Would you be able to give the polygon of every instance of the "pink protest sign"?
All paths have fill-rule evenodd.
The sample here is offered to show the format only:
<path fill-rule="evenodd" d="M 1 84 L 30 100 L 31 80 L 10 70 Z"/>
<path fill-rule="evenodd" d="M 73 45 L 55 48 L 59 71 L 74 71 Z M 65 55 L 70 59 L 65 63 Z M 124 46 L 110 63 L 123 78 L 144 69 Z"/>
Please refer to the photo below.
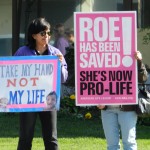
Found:
<path fill-rule="evenodd" d="M 133 104 L 137 103 L 137 63 L 134 57 L 135 51 L 137 50 L 136 27 L 136 12 L 130 11 L 123 12 L 117 11 L 119 12 L 100 12 L 86 13 L 78 12 L 74 14 L 75 30 L 75 49 L 76 89 L 76 105 L 92 105 L 105 104 L 109 105 L 114 104 Z"/>

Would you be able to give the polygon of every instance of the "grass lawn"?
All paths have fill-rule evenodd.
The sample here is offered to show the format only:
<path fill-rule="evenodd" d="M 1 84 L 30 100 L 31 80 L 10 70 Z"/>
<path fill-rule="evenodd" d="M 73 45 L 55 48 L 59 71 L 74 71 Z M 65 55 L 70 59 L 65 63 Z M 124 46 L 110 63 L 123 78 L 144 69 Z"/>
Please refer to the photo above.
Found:
<path fill-rule="evenodd" d="M 60 150 L 106 150 L 106 143 L 100 119 L 96 118 L 88 120 L 79 119 L 68 116 L 58 115 L 58 137 Z M 18 120 L 18 114 L 10 114 L 0 113 L 0 150 L 16 150 L 18 139 L 18 131 L 19 127 Z M 150 126 L 144 126 L 138 125 L 137 128 L 137 136 L 138 150 L 150 150 Z M 33 146 L 32 150 L 44 150 L 44 147 L 43 142 L 41 136 L 41 127 L 38 119 L 36 124 L 34 140 L 33 141 Z"/>

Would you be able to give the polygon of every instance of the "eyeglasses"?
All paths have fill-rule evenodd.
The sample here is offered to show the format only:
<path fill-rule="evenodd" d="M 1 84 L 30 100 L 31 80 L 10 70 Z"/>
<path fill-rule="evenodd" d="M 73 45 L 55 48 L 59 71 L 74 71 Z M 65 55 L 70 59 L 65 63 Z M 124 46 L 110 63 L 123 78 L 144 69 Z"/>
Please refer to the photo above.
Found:
<path fill-rule="evenodd" d="M 49 37 L 51 34 L 51 32 L 50 31 L 46 32 L 47 31 L 42 31 L 38 33 L 42 36 L 45 36 L 47 34 Z"/>

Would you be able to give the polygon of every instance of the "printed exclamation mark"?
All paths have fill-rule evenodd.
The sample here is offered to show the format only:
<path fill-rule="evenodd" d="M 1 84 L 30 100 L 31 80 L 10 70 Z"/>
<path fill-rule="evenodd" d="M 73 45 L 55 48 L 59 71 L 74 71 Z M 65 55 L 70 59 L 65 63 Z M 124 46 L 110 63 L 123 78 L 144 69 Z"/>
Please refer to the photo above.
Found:
<path fill-rule="evenodd" d="M 123 43 L 123 54 L 125 55 L 122 60 L 122 64 L 126 67 L 130 67 L 133 63 L 133 60 L 131 56 L 131 47 L 132 41 L 131 37 L 132 29 L 132 21 L 131 17 L 123 17 L 122 20 L 122 27 Z"/>

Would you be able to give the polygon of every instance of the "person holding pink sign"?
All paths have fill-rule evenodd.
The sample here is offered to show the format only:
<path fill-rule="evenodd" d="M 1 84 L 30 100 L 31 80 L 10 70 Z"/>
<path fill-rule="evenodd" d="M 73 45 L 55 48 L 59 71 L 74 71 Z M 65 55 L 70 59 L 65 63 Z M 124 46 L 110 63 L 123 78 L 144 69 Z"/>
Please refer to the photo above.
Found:
<path fill-rule="evenodd" d="M 20 122 L 19 139 L 18 146 L 17 150 L 31 150 L 32 146 L 32 142 L 34 134 L 34 130 L 37 117 L 38 115 L 39 117 L 41 122 L 42 128 L 42 132 L 45 149 L 46 150 L 58 150 L 57 131 L 57 111 L 55 110 L 53 111 L 33 112 L 24 112 L 20 113 Z M 19 48 L 15 54 L 15 56 L 34 56 L 45 55 L 58 56 L 59 59 L 61 63 L 61 81 L 64 82 L 66 81 L 68 76 L 67 65 L 65 60 L 61 52 L 56 48 L 48 44 L 51 36 L 50 25 L 48 21 L 44 18 L 37 18 L 32 21 L 29 26 L 27 35 L 28 43 L 27 45 Z"/>
<path fill-rule="evenodd" d="M 110 105 L 108 106 L 101 105 L 97 106 L 101 111 L 102 123 L 105 135 L 107 142 L 107 150 L 121 150 L 119 141 L 120 139 L 120 131 L 121 131 L 123 147 L 124 150 L 137 150 L 136 133 L 137 113 L 136 115 L 135 108 L 136 110 L 136 105 Z M 140 52 L 138 50 L 135 54 L 135 59 L 137 59 L 138 63 L 138 80 L 140 83 L 144 83 L 147 79 L 147 72 L 145 66 L 142 62 L 142 56 Z"/>

